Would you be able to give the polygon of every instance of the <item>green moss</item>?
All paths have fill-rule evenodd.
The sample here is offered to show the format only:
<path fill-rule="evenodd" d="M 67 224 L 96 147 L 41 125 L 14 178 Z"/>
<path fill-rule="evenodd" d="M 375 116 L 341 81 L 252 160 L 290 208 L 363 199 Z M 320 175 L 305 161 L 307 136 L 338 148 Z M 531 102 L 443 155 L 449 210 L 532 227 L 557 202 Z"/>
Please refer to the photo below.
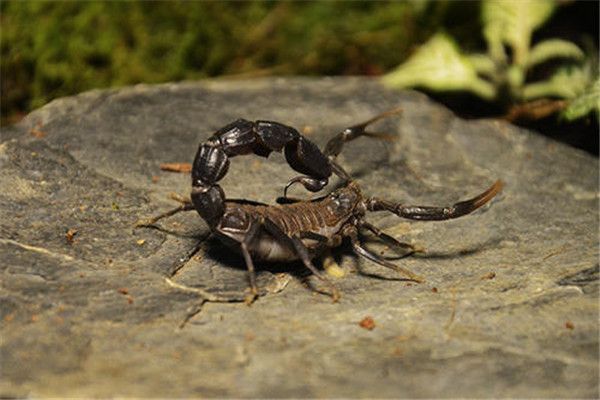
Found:
<path fill-rule="evenodd" d="M 419 14 L 432 11 L 421 3 L 397 2 L 277 2 L 263 1 L 241 2 L 99 2 L 5 1 L 1 3 L 1 23 L 2 117 L 5 124 L 8 117 L 39 107 L 54 98 L 74 94 L 93 88 L 194 79 L 223 75 L 304 74 L 380 74 L 402 61 L 414 40 Z"/>

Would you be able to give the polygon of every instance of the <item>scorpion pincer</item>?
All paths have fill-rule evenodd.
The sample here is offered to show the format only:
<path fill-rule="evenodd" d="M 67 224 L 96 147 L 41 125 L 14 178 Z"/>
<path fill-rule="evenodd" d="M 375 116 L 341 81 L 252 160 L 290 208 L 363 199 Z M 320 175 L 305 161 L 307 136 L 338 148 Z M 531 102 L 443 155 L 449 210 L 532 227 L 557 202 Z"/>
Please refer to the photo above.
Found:
<path fill-rule="evenodd" d="M 447 207 L 409 206 L 378 198 L 364 196 L 358 185 L 336 160 L 345 143 L 362 136 L 385 138 L 389 136 L 370 133 L 364 129 L 371 124 L 402 110 L 392 110 L 359 124 L 346 128 L 327 143 L 323 151 L 293 128 L 274 121 L 249 121 L 240 119 L 218 130 L 200 146 L 193 162 L 191 200 L 183 199 L 180 207 L 153 218 L 138 222 L 138 226 L 149 226 L 161 219 L 182 211 L 196 210 L 222 242 L 240 251 L 248 269 L 251 293 L 247 300 L 249 304 L 259 295 L 253 260 L 276 261 L 300 260 L 317 277 L 328 285 L 334 302 L 339 299 L 339 291 L 310 261 L 326 249 L 340 246 L 344 238 L 348 238 L 356 254 L 378 264 L 404 274 L 408 280 L 423 282 L 422 278 L 373 254 L 360 244 L 359 235 L 360 229 L 366 229 L 388 244 L 409 254 L 417 250 L 412 245 L 400 242 L 364 220 L 367 212 L 387 211 L 407 219 L 435 221 L 451 219 L 468 214 L 486 204 L 502 190 L 503 184 L 499 179 L 488 189 L 474 198 Z M 326 186 L 331 175 L 335 174 L 342 180 L 340 188 L 319 199 L 308 201 L 300 201 L 274 206 L 242 200 L 227 199 L 218 182 L 226 175 L 231 157 L 253 153 L 266 158 L 273 151 L 284 152 L 288 165 L 302 174 L 288 182 L 284 190 L 284 197 L 291 184 L 299 183 L 312 192 L 317 192 Z"/>

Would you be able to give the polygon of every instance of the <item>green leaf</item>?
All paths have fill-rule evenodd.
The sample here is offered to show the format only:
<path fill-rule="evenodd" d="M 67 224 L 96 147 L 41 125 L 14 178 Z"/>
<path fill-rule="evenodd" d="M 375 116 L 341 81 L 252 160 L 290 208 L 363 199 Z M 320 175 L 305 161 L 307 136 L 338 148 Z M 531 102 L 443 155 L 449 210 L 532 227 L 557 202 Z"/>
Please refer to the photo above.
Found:
<path fill-rule="evenodd" d="M 467 57 L 469 64 L 476 70 L 478 74 L 488 77 L 492 77 L 496 72 L 496 66 L 494 62 L 488 55 L 484 54 L 469 54 L 464 56 Z"/>
<path fill-rule="evenodd" d="M 590 63 L 579 66 L 575 65 L 563 66 L 557 70 L 553 76 L 547 81 L 532 83 L 525 86 L 523 90 L 523 99 L 526 101 L 538 98 L 547 97 L 557 97 L 567 99 L 571 99 L 585 92 L 593 78 Z"/>
<path fill-rule="evenodd" d="M 482 22 L 484 26 L 484 35 L 488 43 L 488 48 L 493 59 L 499 62 L 504 62 L 505 56 L 502 44 L 510 45 L 513 50 L 513 64 L 524 66 L 527 62 L 532 32 L 546 22 L 552 14 L 556 6 L 555 2 L 551 0 L 531 0 L 527 1 L 519 0 L 487 0 L 482 5 Z"/>
<path fill-rule="evenodd" d="M 576 97 L 560 115 L 569 121 L 584 117 L 595 110 L 598 120 L 600 120 L 600 77 L 594 84 L 589 87 L 587 91 L 580 96 Z"/>
<path fill-rule="evenodd" d="M 582 60 L 585 56 L 583 52 L 578 46 L 571 42 L 560 39 L 550 39 L 539 43 L 531 49 L 527 65 L 528 68 L 542 63 L 554 58 L 568 58 L 578 60 Z"/>
<path fill-rule="evenodd" d="M 398 88 L 403 88 L 421 86 L 436 91 L 445 91 L 464 90 L 469 91 L 487 100 L 493 99 L 496 93 L 494 87 L 488 82 L 478 77 L 476 69 L 470 62 L 469 58 L 461 54 L 455 42 L 448 36 L 444 34 L 437 34 L 426 43 L 412 56 L 404 63 L 382 78 L 384 84 Z"/>
<path fill-rule="evenodd" d="M 522 90 L 525 79 L 525 72 L 523 68 L 515 65 L 510 65 L 506 70 L 506 81 L 510 90 L 511 96 L 516 99 L 519 99 L 521 90 Z"/>

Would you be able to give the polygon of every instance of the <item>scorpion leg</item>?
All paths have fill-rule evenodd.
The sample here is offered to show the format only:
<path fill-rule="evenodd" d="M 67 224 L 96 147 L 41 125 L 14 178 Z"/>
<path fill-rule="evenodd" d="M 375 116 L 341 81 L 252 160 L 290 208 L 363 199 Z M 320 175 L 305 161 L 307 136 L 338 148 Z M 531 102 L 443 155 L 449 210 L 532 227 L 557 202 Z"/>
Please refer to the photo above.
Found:
<path fill-rule="evenodd" d="M 256 281 L 256 276 L 254 264 L 250 252 L 250 243 L 255 239 L 260 231 L 261 225 L 260 221 L 249 219 L 243 220 L 248 216 L 245 214 L 239 214 L 230 216 L 229 224 L 233 224 L 234 226 L 219 227 L 218 232 L 221 234 L 240 244 L 240 249 L 247 267 L 251 292 L 245 301 L 249 306 L 258 297 L 259 293 L 258 287 Z M 238 223 L 245 225 L 248 229 L 241 230 L 236 227 Z M 230 230 L 236 234 L 230 234 Z"/>
<path fill-rule="evenodd" d="M 369 230 L 379 238 L 390 245 L 394 246 L 404 251 L 404 254 L 402 254 L 402 257 L 407 256 L 413 253 L 423 251 L 421 248 L 417 248 L 411 244 L 400 242 L 393 237 L 387 234 L 376 227 L 370 224 L 363 220 L 358 220 L 359 227 L 363 227 Z"/>
<path fill-rule="evenodd" d="M 312 263 L 309 254 L 308 250 L 301 240 L 298 236 L 292 236 L 290 239 L 296 252 L 306 267 L 318 278 L 327 284 L 330 288 L 332 294 L 332 298 L 334 302 L 338 302 L 340 297 L 338 289 L 334 286 L 332 282 L 318 271 L 318 270 Z"/>
<path fill-rule="evenodd" d="M 389 211 L 401 217 L 417 220 L 437 221 L 457 218 L 468 214 L 484 205 L 496 196 L 502 190 L 503 186 L 502 180 L 497 180 L 491 187 L 479 195 L 469 200 L 459 202 L 449 207 L 413 206 L 406 206 L 380 199 L 372 198 L 367 201 L 367 209 L 370 211 Z"/>
<path fill-rule="evenodd" d="M 330 287 L 332 298 L 334 302 L 338 302 L 340 295 L 338 289 L 334 286 L 332 282 L 319 272 L 319 270 L 313 265 L 307 248 L 303 243 L 301 239 L 302 236 L 307 236 L 305 232 L 299 233 L 290 237 L 273 222 L 267 218 L 263 218 L 263 226 L 277 239 L 289 247 L 289 249 L 296 253 L 305 266 L 319 279 L 325 283 Z M 319 240 L 320 235 L 314 234 L 317 236 L 310 235 L 308 238 L 315 240 Z"/>
<path fill-rule="evenodd" d="M 316 241 L 317 243 L 316 247 L 314 247 L 317 253 L 326 248 L 333 248 L 338 247 L 342 244 L 342 239 L 341 235 L 334 235 L 328 238 L 328 237 L 309 231 L 302 231 L 298 233 L 299 239 L 308 239 Z"/>
<path fill-rule="evenodd" d="M 184 197 L 176 193 L 172 192 L 170 194 L 170 198 L 182 204 L 192 204 L 192 203 L 191 199 Z"/>
<path fill-rule="evenodd" d="M 144 227 L 151 226 L 159 220 L 169 217 L 180 212 L 191 211 L 195 209 L 191 202 L 185 202 L 180 206 L 176 208 L 159 215 L 155 217 L 144 219 L 146 220 L 140 220 L 134 225 L 137 227 Z"/>
<path fill-rule="evenodd" d="M 363 247 L 362 247 L 358 237 L 358 229 L 353 225 L 349 224 L 343 228 L 342 235 L 350 238 L 354 250 L 356 254 L 370 261 L 405 275 L 411 280 L 419 283 L 424 281 L 424 279 L 415 274 L 410 271 L 384 260 L 373 254 Z"/>
<path fill-rule="evenodd" d="M 252 304 L 254 300 L 258 297 L 259 293 L 258 288 L 256 281 L 256 275 L 253 261 L 249 252 L 248 244 L 255 238 L 258 232 L 260 227 L 260 223 L 252 223 L 249 229 L 244 238 L 240 243 L 240 247 L 247 266 L 248 271 L 251 290 L 251 294 L 247 297 L 245 301 L 248 305 Z"/>

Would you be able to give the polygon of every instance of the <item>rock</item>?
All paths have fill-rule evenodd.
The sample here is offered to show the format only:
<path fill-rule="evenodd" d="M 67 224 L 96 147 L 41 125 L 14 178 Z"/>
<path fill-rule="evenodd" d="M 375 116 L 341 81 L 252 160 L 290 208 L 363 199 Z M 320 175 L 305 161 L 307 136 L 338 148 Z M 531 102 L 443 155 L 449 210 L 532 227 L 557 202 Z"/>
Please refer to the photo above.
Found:
<path fill-rule="evenodd" d="M 55 101 L 34 112 L 17 125 L 4 129 L 0 148 L 2 293 L 1 395 L 5 396 L 62 397 L 215 397 L 229 398 L 330 397 L 598 397 L 598 196 L 598 159 L 498 120 L 464 121 L 419 93 L 388 91 L 372 80 L 359 78 L 273 79 L 172 84 L 94 91 Z M 502 195 L 481 211 L 447 222 L 409 222 L 384 213 L 371 214 L 369 221 L 402 240 L 425 248 L 424 253 L 394 261 L 427 279 L 421 284 L 407 282 L 399 275 L 357 258 L 346 245 L 332 253 L 345 276 L 332 279 L 343 295 L 337 305 L 318 290 L 322 285 L 295 262 L 259 266 L 260 297 L 250 308 L 243 303 L 249 287 L 243 260 L 216 242 L 201 219 L 193 212 L 176 215 L 149 228 L 133 228 L 136 221 L 176 207 L 168 193 L 189 194 L 190 175 L 159 170 L 162 163 L 191 163 L 198 144 L 223 125 L 238 118 L 276 120 L 296 127 L 321 146 L 341 129 L 400 106 L 405 112 L 374 125 L 373 131 L 398 134 L 396 140 L 361 139 L 348 145 L 340 157 L 367 194 L 418 205 L 448 205 L 479 193 L 500 177 L 507 183 Z M 278 153 L 266 160 L 258 157 L 235 158 L 223 185 L 228 196 L 273 203 L 288 179 L 296 175 Z M 368 247 L 394 254 L 367 236 Z M 295 187 L 289 195 L 308 198 L 307 192 Z"/>

